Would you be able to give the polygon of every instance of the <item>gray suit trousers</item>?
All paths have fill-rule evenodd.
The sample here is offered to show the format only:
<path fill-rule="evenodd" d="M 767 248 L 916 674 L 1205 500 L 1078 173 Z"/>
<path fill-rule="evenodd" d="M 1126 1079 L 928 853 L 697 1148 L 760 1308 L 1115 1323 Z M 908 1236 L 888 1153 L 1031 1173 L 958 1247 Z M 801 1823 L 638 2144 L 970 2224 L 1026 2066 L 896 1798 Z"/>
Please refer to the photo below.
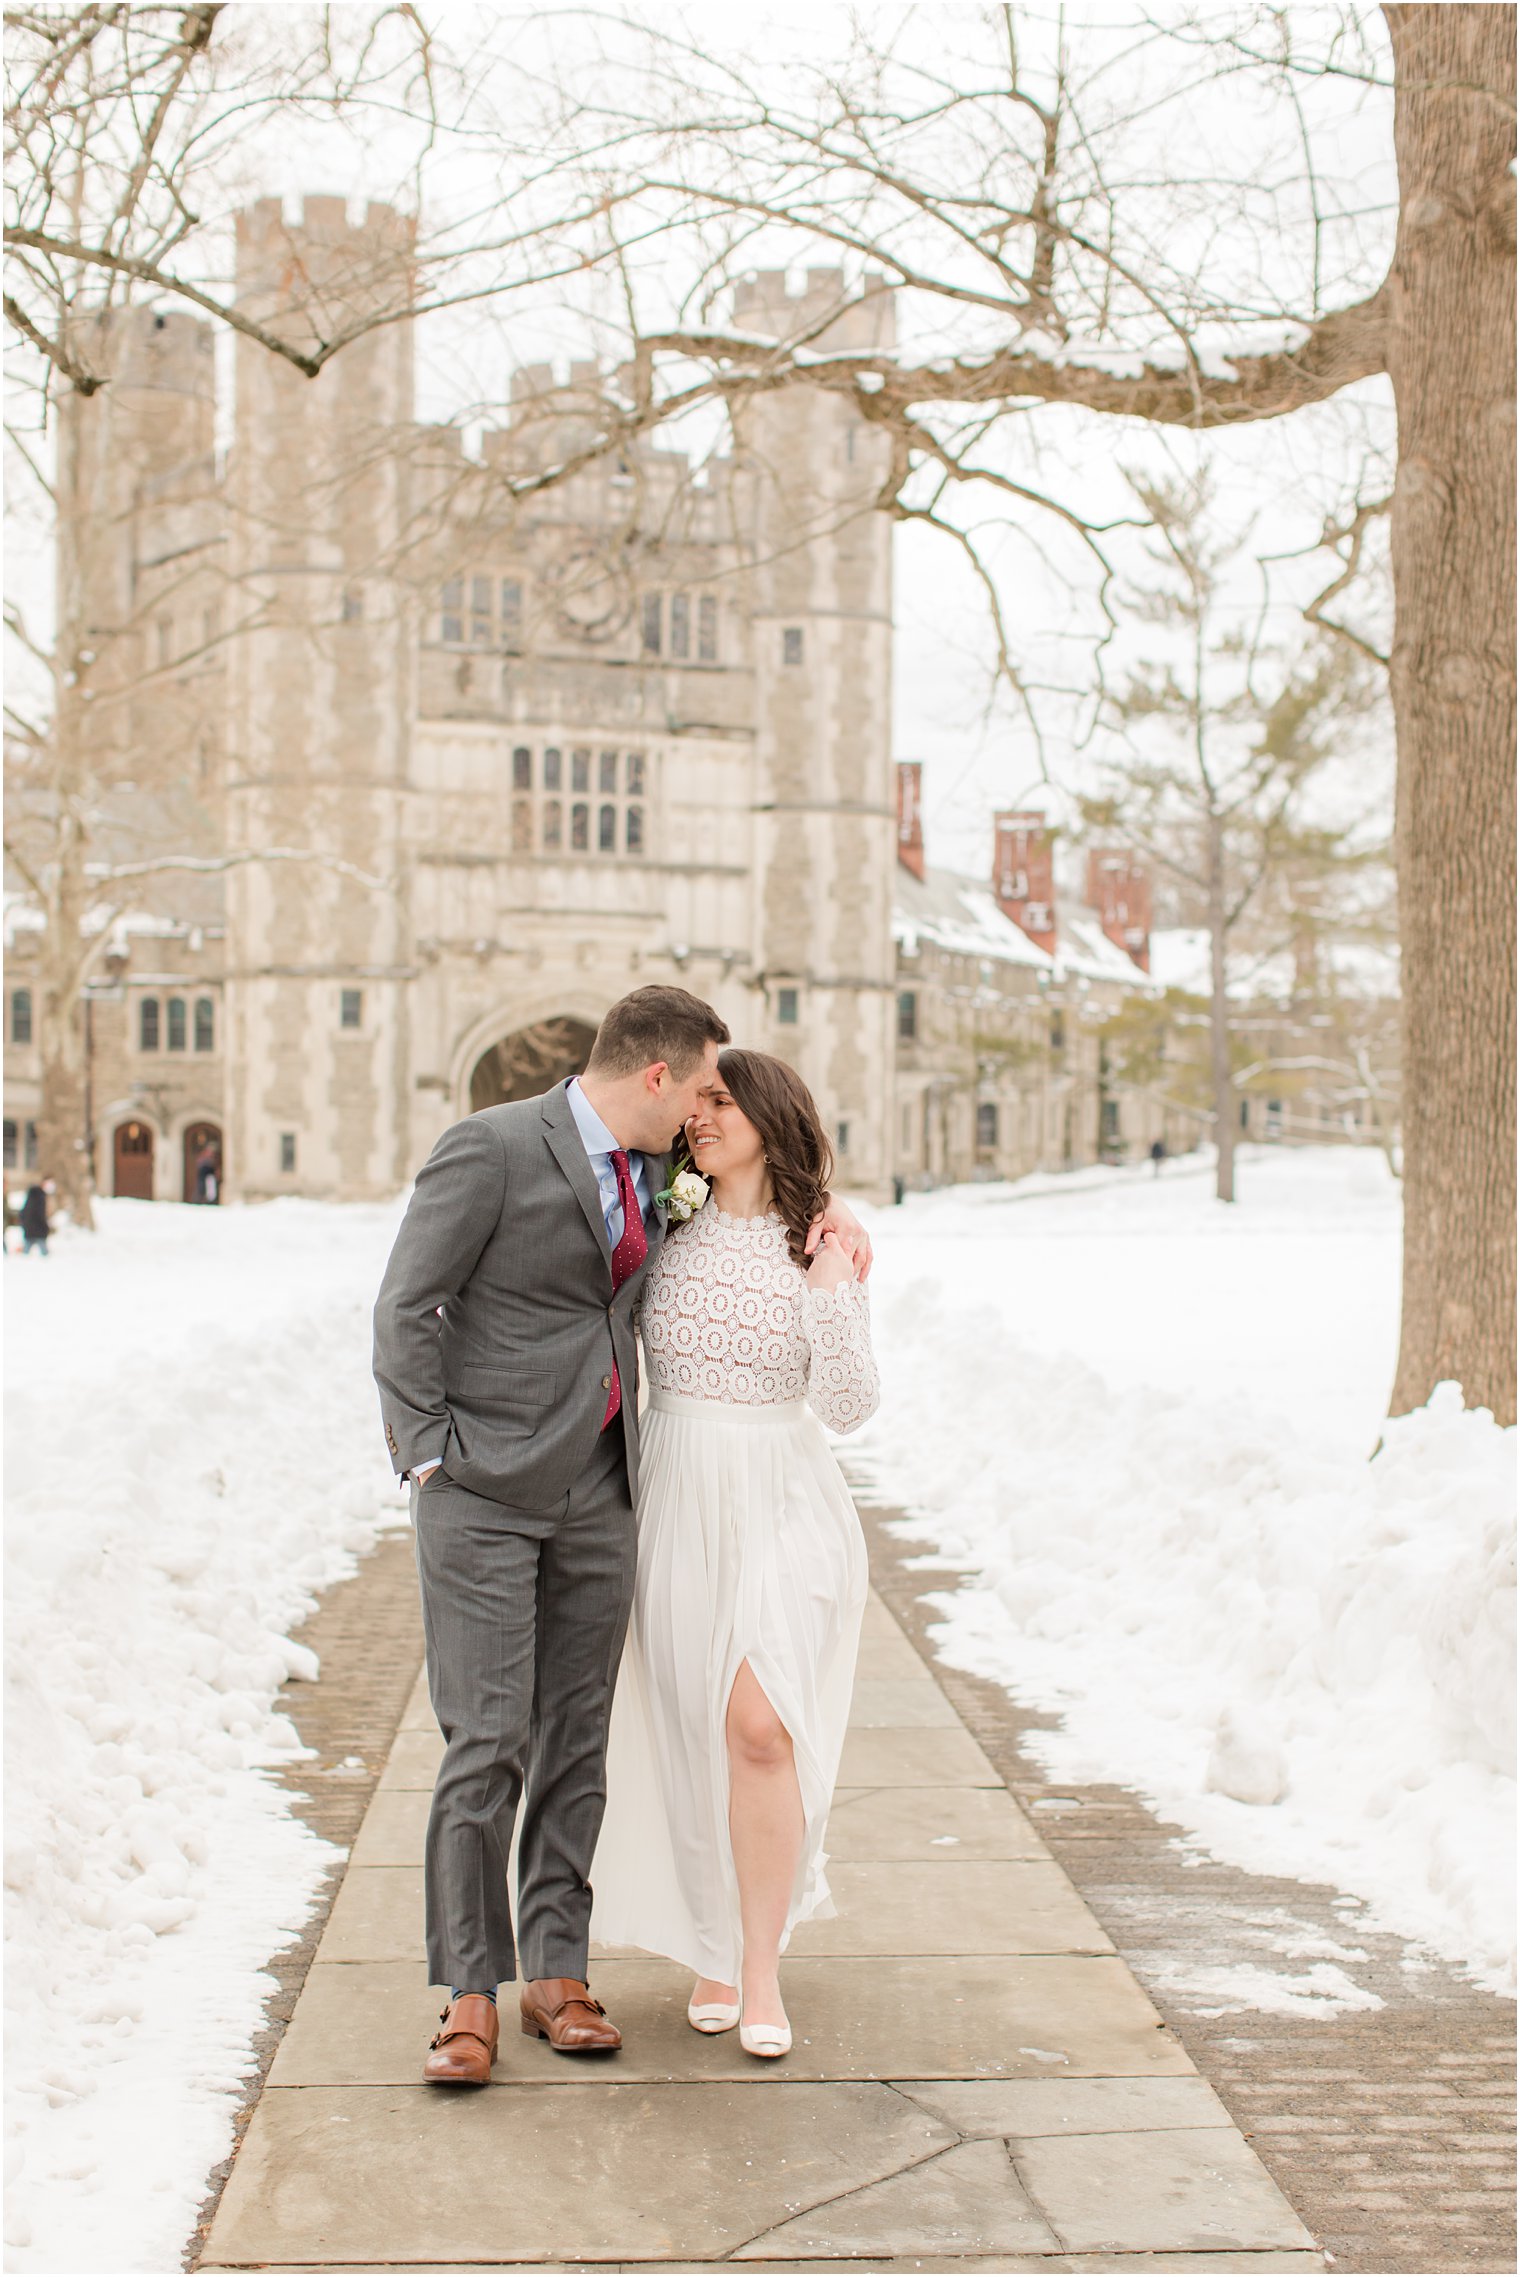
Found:
<path fill-rule="evenodd" d="M 600 1438 L 582 1474 L 553 1511 L 522 1511 L 463 1489 L 438 1470 L 411 1491 L 430 1696 L 446 1745 L 431 1807 L 425 1855 L 425 1915 L 430 1983 L 479 1991 L 521 1975 L 586 1980 L 591 1892 L 588 1876 L 605 1806 L 605 1751 L 612 1695 L 633 1596 L 637 1542 L 620 1417 Z M 517 1945 L 508 1893 L 509 1850 L 520 1799 Z"/>

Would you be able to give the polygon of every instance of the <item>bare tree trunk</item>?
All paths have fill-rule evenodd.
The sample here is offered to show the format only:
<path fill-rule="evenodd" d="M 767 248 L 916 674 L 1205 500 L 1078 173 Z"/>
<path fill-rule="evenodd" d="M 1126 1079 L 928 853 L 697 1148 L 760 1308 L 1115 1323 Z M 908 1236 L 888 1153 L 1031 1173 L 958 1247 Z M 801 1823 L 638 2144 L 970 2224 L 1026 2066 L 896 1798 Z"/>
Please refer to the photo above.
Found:
<path fill-rule="evenodd" d="M 1511 7 L 1459 4 L 1386 6 L 1396 61 L 1395 139 L 1402 213 L 1390 288 L 1388 365 L 1397 404 L 1400 463 L 1391 518 L 1397 625 L 1392 664 L 1398 751 L 1397 853 L 1402 947 L 1405 1222 L 1402 1335 L 1391 1413 L 1422 1405 L 1439 1380 L 1459 1381 L 1468 1405 L 1490 1407 L 1501 1422 L 1515 1421 L 1515 1003 L 1514 984 L 1515 256 L 1512 154 L 1516 27 Z"/>
<path fill-rule="evenodd" d="M 1208 822 L 1208 911 L 1211 970 L 1210 1026 L 1212 1090 L 1216 1147 L 1216 1198 L 1233 1203 L 1235 1199 L 1234 1170 L 1236 1123 L 1234 1090 L 1231 1081 L 1229 1013 L 1226 958 L 1227 940 L 1223 830 L 1219 815 L 1211 812 Z"/>

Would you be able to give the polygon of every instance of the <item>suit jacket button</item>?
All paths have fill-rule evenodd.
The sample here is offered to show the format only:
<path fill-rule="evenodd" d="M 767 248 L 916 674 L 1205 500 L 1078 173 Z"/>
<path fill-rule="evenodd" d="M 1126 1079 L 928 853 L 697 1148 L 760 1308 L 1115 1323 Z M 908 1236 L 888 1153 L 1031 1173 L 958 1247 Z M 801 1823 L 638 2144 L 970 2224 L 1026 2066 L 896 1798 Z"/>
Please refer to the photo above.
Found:
<path fill-rule="evenodd" d="M 602 1388 L 610 1390 L 611 1384 L 611 1380 L 610 1376 L 604 1376 L 602 1380 Z"/>

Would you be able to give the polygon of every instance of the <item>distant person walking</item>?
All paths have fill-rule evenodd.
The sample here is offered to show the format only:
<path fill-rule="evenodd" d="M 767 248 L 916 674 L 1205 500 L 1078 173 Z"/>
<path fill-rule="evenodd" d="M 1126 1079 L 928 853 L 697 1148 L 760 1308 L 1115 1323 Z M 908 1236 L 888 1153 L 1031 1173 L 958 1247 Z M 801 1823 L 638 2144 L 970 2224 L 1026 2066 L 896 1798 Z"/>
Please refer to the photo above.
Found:
<path fill-rule="evenodd" d="M 23 1240 L 23 1253 L 30 1255 L 34 1248 L 46 1257 L 49 1234 L 48 1200 L 56 1191 L 55 1183 L 50 1177 L 30 1185 L 23 1199 L 20 1215 L 20 1224 Z"/>
<path fill-rule="evenodd" d="M 1159 1176 L 1166 1156 L 1166 1151 L 1164 1140 L 1159 1137 L 1153 1141 L 1150 1150 L 1150 1158 L 1152 1162 L 1154 1176 Z"/>
<path fill-rule="evenodd" d="M 217 1204 L 219 1194 L 219 1156 L 214 1145 L 208 1143 L 197 1156 L 194 1167 L 195 1199 L 196 1204 Z"/>

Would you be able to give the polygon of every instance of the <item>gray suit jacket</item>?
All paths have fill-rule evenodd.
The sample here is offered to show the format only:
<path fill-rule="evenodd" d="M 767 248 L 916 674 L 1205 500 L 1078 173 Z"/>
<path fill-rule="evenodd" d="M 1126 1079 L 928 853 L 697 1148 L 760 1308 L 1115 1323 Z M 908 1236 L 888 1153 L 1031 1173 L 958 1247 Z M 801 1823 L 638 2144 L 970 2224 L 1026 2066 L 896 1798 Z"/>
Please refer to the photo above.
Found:
<path fill-rule="evenodd" d="M 664 1233 L 665 1212 L 657 1206 L 648 1224 L 649 1257 L 614 1296 L 605 1220 L 596 1180 L 562 1086 L 542 1097 L 483 1110 L 445 1130 L 420 1173 L 387 1267 L 374 1314 L 374 1367 L 392 1465 L 402 1475 L 440 1459 L 445 1475 L 473 1492 L 528 1512 L 547 1512 L 565 1496 L 596 1450 L 614 1357 L 621 1377 L 630 1490 L 636 1493 L 638 1442 L 635 1305 Z M 653 1186 L 667 1184 L 668 1158 L 649 1158 Z"/>

